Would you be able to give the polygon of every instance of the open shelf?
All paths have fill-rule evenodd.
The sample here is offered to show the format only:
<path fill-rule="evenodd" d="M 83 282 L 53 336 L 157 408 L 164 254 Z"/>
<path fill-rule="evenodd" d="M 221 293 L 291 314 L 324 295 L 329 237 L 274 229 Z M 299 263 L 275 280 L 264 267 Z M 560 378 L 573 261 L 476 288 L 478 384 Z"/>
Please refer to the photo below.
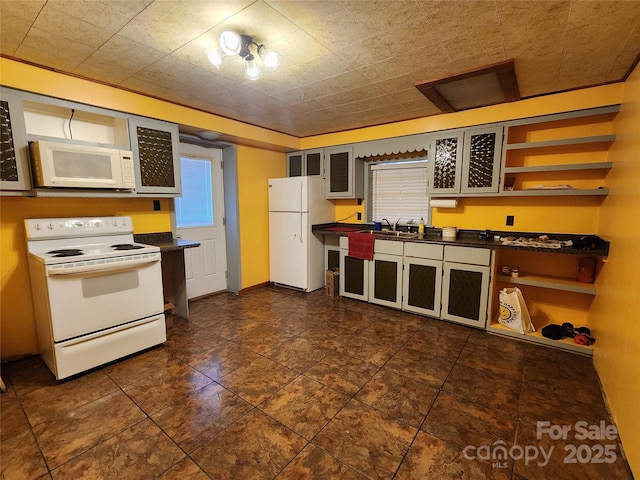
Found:
<path fill-rule="evenodd" d="M 499 193 L 498 196 L 582 196 L 607 196 L 610 190 L 606 188 L 590 189 L 579 189 L 575 188 L 573 189 L 537 189 L 515 190 L 506 190 Z"/>
<path fill-rule="evenodd" d="M 543 165 L 537 166 L 509 167 L 504 168 L 503 172 L 507 174 L 512 173 L 547 172 L 560 171 L 596 170 L 602 169 L 607 170 L 612 168 L 613 162 L 606 161 L 608 162 L 597 162 L 574 164 Z"/>
<path fill-rule="evenodd" d="M 575 343 L 574 339 L 570 338 L 564 338 L 559 340 L 555 340 L 542 336 L 540 329 L 532 333 L 520 334 L 497 322 L 491 322 L 487 328 L 489 332 L 526 341 L 533 343 L 540 344 L 564 350 L 568 350 L 574 352 L 589 356 L 593 356 L 593 345 L 589 346 L 580 345 Z"/>
<path fill-rule="evenodd" d="M 503 282 L 515 284 L 526 285 L 550 289 L 595 295 L 597 294 L 597 287 L 593 284 L 580 282 L 567 278 L 521 273 L 518 277 L 514 277 L 502 275 L 498 275 L 497 279 Z"/>
<path fill-rule="evenodd" d="M 599 145 L 603 148 L 607 148 L 615 141 L 616 137 L 615 135 L 600 135 L 596 136 L 592 136 L 542 141 L 507 144 L 505 146 L 505 150 L 537 149 L 553 147 L 558 147 L 572 145 L 590 144 L 595 147 Z"/>

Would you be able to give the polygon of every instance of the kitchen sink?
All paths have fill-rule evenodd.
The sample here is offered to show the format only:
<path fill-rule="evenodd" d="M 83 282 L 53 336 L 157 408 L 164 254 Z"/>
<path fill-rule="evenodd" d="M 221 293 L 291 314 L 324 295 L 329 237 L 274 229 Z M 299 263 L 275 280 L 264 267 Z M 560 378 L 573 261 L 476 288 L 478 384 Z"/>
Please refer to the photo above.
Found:
<path fill-rule="evenodd" d="M 377 235 L 383 237 L 409 238 L 417 238 L 419 234 L 415 233 L 401 231 L 381 230 L 360 230 L 359 233 L 365 233 Z"/>

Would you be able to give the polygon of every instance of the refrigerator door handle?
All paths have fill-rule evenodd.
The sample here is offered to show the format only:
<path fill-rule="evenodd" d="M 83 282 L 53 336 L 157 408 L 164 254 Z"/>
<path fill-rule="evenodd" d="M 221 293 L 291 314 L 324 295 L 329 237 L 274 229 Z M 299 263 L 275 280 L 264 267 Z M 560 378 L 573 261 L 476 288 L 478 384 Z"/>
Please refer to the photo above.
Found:
<path fill-rule="evenodd" d="M 300 232 L 299 239 L 300 243 L 304 243 L 303 240 L 303 207 L 302 209 L 303 203 L 303 184 L 301 181 L 300 186 L 300 216 L 299 220 L 300 228 Z"/>

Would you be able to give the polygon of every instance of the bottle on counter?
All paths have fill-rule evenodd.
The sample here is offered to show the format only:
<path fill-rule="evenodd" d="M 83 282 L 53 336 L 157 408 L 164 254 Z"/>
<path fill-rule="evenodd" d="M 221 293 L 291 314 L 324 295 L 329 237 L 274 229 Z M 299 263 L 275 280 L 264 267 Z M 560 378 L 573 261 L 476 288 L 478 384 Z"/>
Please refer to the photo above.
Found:
<path fill-rule="evenodd" d="M 425 229 L 424 218 L 423 220 L 422 216 L 418 224 L 418 232 L 419 234 L 423 234 Z"/>

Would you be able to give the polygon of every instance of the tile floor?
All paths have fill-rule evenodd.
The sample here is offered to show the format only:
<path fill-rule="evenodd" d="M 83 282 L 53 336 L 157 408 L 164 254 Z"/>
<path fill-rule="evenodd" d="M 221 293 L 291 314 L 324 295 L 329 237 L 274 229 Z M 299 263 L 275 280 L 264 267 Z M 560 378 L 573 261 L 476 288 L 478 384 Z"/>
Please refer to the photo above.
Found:
<path fill-rule="evenodd" d="M 89 478 L 122 479 L 352 479 L 631 479 L 616 440 L 576 439 L 576 422 L 583 420 L 588 427 L 610 422 L 591 359 L 495 336 L 464 327 L 351 300 L 327 297 L 322 290 L 308 295 L 267 286 L 242 297 L 224 293 L 191 303 L 191 320 L 176 319 L 164 345 L 63 382 L 57 382 L 38 357 L 4 365 L 2 375 L 10 390 L 1 396 L 1 479 L 68 479 Z M 553 439 L 536 431 L 536 421 L 547 421 L 551 427 L 571 426 L 566 438 Z"/>

